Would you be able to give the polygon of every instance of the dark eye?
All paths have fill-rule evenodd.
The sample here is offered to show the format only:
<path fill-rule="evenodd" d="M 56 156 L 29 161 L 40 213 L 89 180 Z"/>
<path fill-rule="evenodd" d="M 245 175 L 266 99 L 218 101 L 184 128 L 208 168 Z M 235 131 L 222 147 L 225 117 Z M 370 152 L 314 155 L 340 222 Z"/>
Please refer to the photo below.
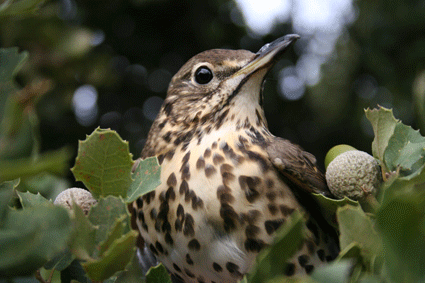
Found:
<path fill-rule="evenodd" d="M 199 84 L 205 84 L 209 83 L 212 79 L 213 78 L 213 74 L 211 70 L 208 68 L 204 66 L 200 66 L 195 72 L 195 81 Z"/>

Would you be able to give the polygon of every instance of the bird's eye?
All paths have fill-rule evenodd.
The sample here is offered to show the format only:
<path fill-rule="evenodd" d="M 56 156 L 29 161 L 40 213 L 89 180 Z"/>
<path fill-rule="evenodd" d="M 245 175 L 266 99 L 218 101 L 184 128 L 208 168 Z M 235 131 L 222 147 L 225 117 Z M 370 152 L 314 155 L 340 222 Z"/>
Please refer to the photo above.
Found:
<path fill-rule="evenodd" d="M 199 84 L 206 84 L 210 82 L 213 78 L 213 74 L 211 70 L 208 68 L 204 66 L 200 66 L 195 72 L 195 81 Z"/>

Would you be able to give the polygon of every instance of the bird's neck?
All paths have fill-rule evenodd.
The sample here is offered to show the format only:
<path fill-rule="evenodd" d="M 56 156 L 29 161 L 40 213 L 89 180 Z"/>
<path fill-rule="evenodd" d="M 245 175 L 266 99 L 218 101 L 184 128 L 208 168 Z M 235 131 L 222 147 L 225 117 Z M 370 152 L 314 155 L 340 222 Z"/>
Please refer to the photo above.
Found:
<path fill-rule="evenodd" d="M 195 123 L 176 123 L 168 118 L 166 114 L 161 114 L 151 127 L 145 147 L 142 153 L 142 158 L 164 154 L 175 151 L 178 148 L 183 151 L 188 147 L 189 143 L 201 144 L 212 137 L 219 137 L 224 136 L 230 133 L 243 133 L 243 135 L 250 135 L 255 138 L 257 132 L 268 133 L 267 124 L 262 107 L 256 103 L 241 103 L 236 99 L 228 105 L 224 107 L 214 115 L 210 115 L 208 118 L 200 119 Z"/>

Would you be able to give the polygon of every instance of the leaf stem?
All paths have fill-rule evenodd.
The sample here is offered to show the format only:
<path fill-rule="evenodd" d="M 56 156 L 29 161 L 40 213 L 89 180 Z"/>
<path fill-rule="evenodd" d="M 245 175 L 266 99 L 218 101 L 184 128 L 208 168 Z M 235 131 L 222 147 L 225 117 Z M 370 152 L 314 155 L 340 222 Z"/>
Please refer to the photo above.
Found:
<path fill-rule="evenodd" d="M 38 270 L 40 269 L 36 270 L 35 275 L 35 277 L 39 282 L 44 283 L 50 283 L 50 281 L 45 281 L 41 274 L 40 270 Z"/>

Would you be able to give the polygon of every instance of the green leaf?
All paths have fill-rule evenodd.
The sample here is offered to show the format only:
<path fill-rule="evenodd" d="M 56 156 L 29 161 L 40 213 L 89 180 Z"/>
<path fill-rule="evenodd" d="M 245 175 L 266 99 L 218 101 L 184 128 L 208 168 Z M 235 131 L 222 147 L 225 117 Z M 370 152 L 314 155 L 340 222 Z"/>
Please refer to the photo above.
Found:
<path fill-rule="evenodd" d="M 87 283 L 91 283 L 91 280 L 87 278 L 86 274 L 83 268 L 78 260 L 75 260 L 71 262 L 71 263 L 68 267 L 61 272 L 61 282 L 76 282 Z"/>
<path fill-rule="evenodd" d="M 4 218 L 7 213 L 9 207 L 8 205 L 10 202 L 12 198 L 14 193 L 14 189 L 19 185 L 20 180 L 18 178 L 17 180 L 9 181 L 4 182 L 0 184 L 0 229 L 1 227 L 2 219 Z"/>
<path fill-rule="evenodd" d="M 54 200 L 59 193 L 71 187 L 71 185 L 68 180 L 46 172 L 44 172 L 33 176 L 29 178 L 23 179 L 18 189 L 21 191 L 27 191 L 33 193 L 39 193 L 48 199 L 52 199 Z"/>
<path fill-rule="evenodd" d="M 285 224 L 280 227 L 276 233 L 273 244 L 260 252 L 256 259 L 256 264 L 252 270 L 251 274 L 248 275 L 249 282 L 253 283 L 260 282 L 264 282 L 268 279 L 271 279 L 276 276 L 284 274 L 284 268 L 288 259 L 298 250 L 304 239 L 303 229 L 305 226 L 303 218 L 301 214 L 295 211 Z"/>
<path fill-rule="evenodd" d="M 418 170 L 422 171 L 425 163 L 425 138 L 420 135 L 419 131 L 414 131 L 411 127 L 398 123 L 394 129 L 394 133 L 388 142 L 388 146 L 384 154 L 385 163 L 388 169 L 392 171 L 400 170 L 400 176 L 405 176 L 410 179 L 409 175 L 417 176 L 416 171 Z"/>
<path fill-rule="evenodd" d="M 134 180 L 131 184 L 128 191 L 128 195 L 126 201 L 128 203 L 135 201 L 138 197 L 144 194 L 154 190 L 161 182 L 160 180 L 161 168 L 156 157 L 151 157 L 139 162 L 132 176 Z"/>
<path fill-rule="evenodd" d="M 28 192 L 24 192 L 16 191 L 20 200 L 22 206 L 25 210 L 25 208 L 36 207 L 40 205 L 51 205 L 54 204 L 50 201 L 46 199 L 39 193 L 35 194 Z"/>
<path fill-rule="evenodd" d="M 18 47 L 14 47 L 10 48 L 0 48 L 0 62 L 2 62 L 0 66 L 0 88 L 1 90 L 4 83 L 13 83 L 13 79 L 14 77 L 22 67 L 28 57 L 28 52 L 18 53 Z M 10 1 L 5 1 L 0 7 L 0 12 L 6 3 L 10 3 Z M 3 91 L 7 91 L 4 88 Z"/>
<path fill-rule="evenodd" d="M 381 207 L 376 216 L 376 220 L 377 228 L 381 235 L 383 243 L 386 269 L 393 282 L 419 282 L 425 280 L 425 186 L 409 191 L 405 191 L 405 194 L 401 194 L 384 202 Z"/>
<path fill-rule="evenodd" d="M 39 155 L 37 159 L 32 158 L 32 157 L 15 159 L 11 160 L 2 160 L 0 164 L 0 180 L 9 180 L 18 178 L 22 178 L 31 177 L 37 174 L 45 172 L 49 172 L 53 174 L 64 175 L 69 169 L 69 161 L 72 155 L 72 150 L 68 147 L 60 148 L 62 149 L 46 152 Z"/>
<path fill-rule="evenodd" d="M 71 253 L 69 249 L 60 252 L 50 260 L 44 265 L 44 268 L 50 270 L 50 269 L 54 269 L 58 271 L 61 271 L 68 267 L 75 258 L 75 256 Z"/>
<path fill-rule="evenodd" d="M 13 16 L 24 16 L 34 14 L 45 1 L 46 0 L 8 0 L 10 1 L 5 1 L 1 4 L 0 5 L 0 17 Z"/>
<path fill-rule="evenodd" d="M 138 232 L 132 230 L 120 238 L 114 241 L 110 247 L 99 259 L 93 260 L 88 261 L 82 264 L 82 265 L 88 276 L 91 280 L 96 281 L 102 281 L 107 279 L 119 271 L 124 270 L 127 265 L 130 261 L 133 255 L 136 248 L 135 244 Z"/>
<path fill-rule="evenodd" d="M 340 229 L 340 246 L 342 250 L 348 247 L 354 243 L 358 245 L 361 249 L 361 254 L 364 260 L 369 266 L 369 270 L 373 270 L 373 265 L 375 262 L 376 258 L 382 254 L 382 245 L 381 240 L 374 228 L 372 222 L 363 211 L 360 206 L 354 207 L 348 205 L 337 209 L 337 218 Z"/>
<path fill-rule="evenodd" d="M 122 235 L 127 233 L 130 229 L 128 226 L 128 216 L 126 215 L 121 215 L 120 217 L 116 219 L 114 224 L 108 234 L 106 240 L 102 241 L 99 245 L 99 255 L 101 256 L 108 250 L 115 240 L 119 239 Z"/>
<path fill-rule="evenodd" d="M 171 278 L 168 272 L 165 267 L 161 264 L 157 265 L 159 266 L 151 267 L 149 270 L 146 275 L 146 283 L 172 283 Z"/>
<path fill-rule="evenodd" d="M 80 141 L 75 166 L 71 169 L 77 181 L 82 181 L 95 197 L 111 195 L 126 197 L 128 188 L 132 181 L 131 174 L 131 170 L 133 162 L 129 149 L 128 142 L 123 141 L 115 131 L 97 128 L 85 141 Z"/>
<path fill-rule="evenodd" d="M 384 153 L 388 145 L 389 140 L 393 134 L 396 125 L 399 121 L 394 118 L 392 110 L 381 107 L 378 109 L 369 109 L 365 110 L 366 118 L 371 122 L 375 136 L 375 137 L 372 143 L 372 153 L 374 157 L 381 161 L 381 164 L 385 164 L 384 161 Z"/>
<path fill-rule="evenodd" d="M 346 205 L 357 206 L 359 205 L 359 203 L 346 197 L 342 199 L 332 199 L 325 196 L 321 194 L 312 193 L 315 199 L 318 203 L 321 208 L 323 216 L 325 217 L 329 224 L 333 225 L 334 227 L 338 228 L 338 224 L 336 220 L 336 212 L 339 207 L 342 207 Z"/>
<path fill-rule="evenodd" d="M 66 209 L 52 205 L 42 205 L 21 210 L 10 210 L 7 216 L 1 226 L 0 233 L 0 274 L 5 275 L 17 274 L 26 275 L 31 274 L 60 251 L 65 249 L 71 233 L 71 228 L 69 215 Z"/>
<path fill-rule="evenodd" d="M 116 283 L 137 283 L 144 282 L 145 276 L 141 267 L 140 266 L 139 260 L 137 256 L 137 252 L 136 252 L 133 257 L 131 261 L 128 265 L 124 271 L 120 272 L 119 273 L 116 278 L 113 282 Z"/>
<path fill-rule="evenodd" d="M 311 276 L 316 282 L 321 283 L 338 283 L 349 282 L 350 273 L 352 268 L 352 262 L 348 260 L 341 260 L 343 261 L 334 262 L 328 265 L 322 266 L 314 271 Z"/>
<path fill-rule="evenodd" d="M 128 225 L 130 228 L 129 218 L 129 213 L 127 209 L 127 206 L 122 199 L 112 196 L 108 196 L 105 198 L 100 198 L 97 204 L 92 207 L 89 213 L 88 217 L 90 221 L 94 225 L 98 228 L 96 232 L 96 244 L 99 244 L 103 241 L 107 239 L 109 231 L 116 225 L 116 220 L 121 218 L 123 214 L 127 216 Z"/>
<path fill-rule="evenodd" d="M 73 202 L 73 220 L 72 218 L 73 226 L 73 236 L 69 245 L 71 253 L 77 257 L 77 258 L 85 260 L 90 259 L 95 247 L 96 243 L 96 234 L 98 230 L 89 220 L 80 207 Z"/>

